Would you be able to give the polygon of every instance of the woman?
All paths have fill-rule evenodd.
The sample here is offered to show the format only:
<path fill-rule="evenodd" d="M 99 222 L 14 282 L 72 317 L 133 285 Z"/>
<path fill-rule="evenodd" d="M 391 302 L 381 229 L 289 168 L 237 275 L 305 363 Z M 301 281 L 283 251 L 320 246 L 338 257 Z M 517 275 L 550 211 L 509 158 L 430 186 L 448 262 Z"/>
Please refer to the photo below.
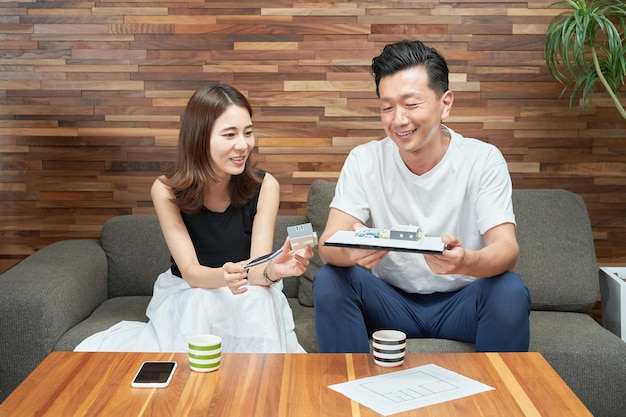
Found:
<path fill-rule="evenodd" d="M 188 337 L 197 334 L 215 334 L 222 337 L 223 350 L 229 352 L 304 352 L 296 339 L 292 314 L 282 290 L 281 278 L 302 275 L 313 255 L 311 247 L 291 252 L 288 238 L 284 243 L 281 254 L 268 263 L 245 269 L 246 260 L 271 252 L 279 202 L 279 183 L 270 174 L 252 169 L 249 159 L 255 144 L 250 103 L 240 92 L 227 85 L 215 84 L 202 87 L 193 94 L 182 117 L 177 161 L 173 173 L 156 179 L 151 190 L 153 202 L 164 236 L 172 257 L 172 267 L 158 277 L 154 287 L 154 295 L 147 309 L 148 323 L 122 322 L 83 341 L 75 350 L 168 351 L 186 351 Z"/>

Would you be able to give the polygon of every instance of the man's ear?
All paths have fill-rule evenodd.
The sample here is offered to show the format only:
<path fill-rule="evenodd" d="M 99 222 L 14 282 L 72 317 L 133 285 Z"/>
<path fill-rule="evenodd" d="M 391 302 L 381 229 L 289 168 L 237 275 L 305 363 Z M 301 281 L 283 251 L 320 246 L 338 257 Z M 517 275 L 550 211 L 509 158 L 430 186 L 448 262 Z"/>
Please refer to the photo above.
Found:
<path fill-rule="evenodd" d="M 454 99 L 454 95 L 452 91 L 451 90 L 447 90 L 442 96 L 440 102 L 442 107 L 441 114 L 441 120 L 443 121 L 449 117 Z"/>

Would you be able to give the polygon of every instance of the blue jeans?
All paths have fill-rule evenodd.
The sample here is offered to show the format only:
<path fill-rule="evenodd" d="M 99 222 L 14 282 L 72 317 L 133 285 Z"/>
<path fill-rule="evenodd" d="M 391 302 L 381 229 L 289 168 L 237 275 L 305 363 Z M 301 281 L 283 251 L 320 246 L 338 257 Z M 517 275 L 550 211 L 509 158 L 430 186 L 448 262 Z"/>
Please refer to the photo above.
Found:
<path fill-rule="evenodd" d="M 313 286 L 315 309 L 315 325 L 320 352 L 369 352 L 369 338 L 374 331 L 381 329 L 394 329 L 404 331 L 409 338 L 439 338 L 474 343 L 477 351 L 527 351 L 529 347 L 530 332 L 529 328 L 530 296 L 525 284 L 517 274 L 510 272 L 491 278 L 478 279 L 461 290 L 445 293 L 421 294 L 407 293 L 386 283 L 360 267 L 339 267 L 324 265 L 317 273 Z"/>

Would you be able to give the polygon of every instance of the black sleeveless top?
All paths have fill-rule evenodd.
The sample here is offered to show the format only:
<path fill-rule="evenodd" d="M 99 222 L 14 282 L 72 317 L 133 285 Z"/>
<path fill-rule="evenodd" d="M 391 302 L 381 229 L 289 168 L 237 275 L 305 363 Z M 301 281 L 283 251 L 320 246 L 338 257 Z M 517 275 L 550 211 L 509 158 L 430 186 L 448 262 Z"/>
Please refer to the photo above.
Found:
<path fill-rule="evenodd" d="M 220 267 L 227 262 L 237 262 L 249 258 L 250 252 L 252 229 L 253 221 L 256 214 L 260 188 L 258 192 L 242 207 L 229 206 L 224 212 L 214 212 L 203 206 L 199 212 L 190 214 L 181 213 L 182 218 L 189 233 L 200 264 L 209 267 Z M 171 270 L 175 276 L 183 277 L 173 258 Z M 256 172 L 260 177 L 264 177 L 265 172 Z"/>

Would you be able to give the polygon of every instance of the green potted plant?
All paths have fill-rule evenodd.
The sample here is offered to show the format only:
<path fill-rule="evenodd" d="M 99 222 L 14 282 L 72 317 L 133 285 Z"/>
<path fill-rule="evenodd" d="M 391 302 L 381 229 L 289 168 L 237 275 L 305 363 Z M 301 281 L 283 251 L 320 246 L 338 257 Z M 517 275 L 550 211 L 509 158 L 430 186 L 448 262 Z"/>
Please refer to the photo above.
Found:
<path fill-rule="evenodd" d="M 626 112 L 618 97 L 620 88 L 624 86 L 626 78 L 626 41 L 625 37 L 626 21 L 626 2 L 622 0 L 567 0 L 554 3 L 550 7 L 563 8 L 567 9 L 552 19 L 548 27 L 544 44 L 544 56 L 551 76 L 565 85 L 562 95 L 571 89 L 570 108 L 574 106 L 574 100 L 582 98 L 581 107 L 590 106 L 598 79 L 614 103 L 621 116 L 626 120 Z"/>

